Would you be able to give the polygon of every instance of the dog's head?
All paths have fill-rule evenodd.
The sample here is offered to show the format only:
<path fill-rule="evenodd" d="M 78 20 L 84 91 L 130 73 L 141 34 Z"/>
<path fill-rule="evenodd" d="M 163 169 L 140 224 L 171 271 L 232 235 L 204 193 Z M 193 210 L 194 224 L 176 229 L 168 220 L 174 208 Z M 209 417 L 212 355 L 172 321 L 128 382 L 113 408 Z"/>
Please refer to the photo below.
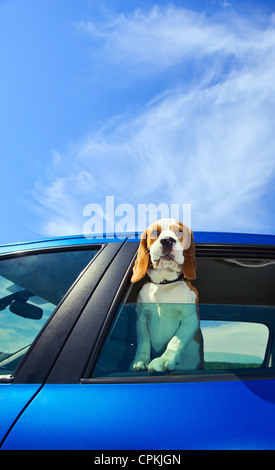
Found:
<path fill-rule="evenodd" d="M 150 262 L 153 269 L 164 269 L 176 272 L 182 271 L 186 278 L 192 280 L 196 279 L 196 271 L 195 250 L 192 231 L 185 225 L 173 219 L 161 219 L 150 225 L 141 236 L 141 240 L 138 251 L 138 254 L 133 271 L 131 282 L 137 282 L 146 275 Z"/>

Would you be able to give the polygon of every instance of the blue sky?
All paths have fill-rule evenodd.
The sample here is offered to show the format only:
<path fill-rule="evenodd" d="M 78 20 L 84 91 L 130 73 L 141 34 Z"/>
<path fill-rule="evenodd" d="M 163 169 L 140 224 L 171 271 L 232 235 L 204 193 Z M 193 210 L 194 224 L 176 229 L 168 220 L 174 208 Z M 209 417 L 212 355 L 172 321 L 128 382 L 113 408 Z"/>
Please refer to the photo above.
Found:
<path fill-rule="evenodd" d="M 191 204 L 193 230 L 203 230 L 275 233 L 274 210 L 275 131 L 275 1 L 195 0 L 190 1 L 80 0 L 0 0 L 0 56 L 1 60 L 0 91 L 1 216 L 0 244 L 61 235 L 82 233 L 84 221 L 83 208 L 90 203 L 105 204 L 105 196 L 114 196 L 116 204 Z"/>

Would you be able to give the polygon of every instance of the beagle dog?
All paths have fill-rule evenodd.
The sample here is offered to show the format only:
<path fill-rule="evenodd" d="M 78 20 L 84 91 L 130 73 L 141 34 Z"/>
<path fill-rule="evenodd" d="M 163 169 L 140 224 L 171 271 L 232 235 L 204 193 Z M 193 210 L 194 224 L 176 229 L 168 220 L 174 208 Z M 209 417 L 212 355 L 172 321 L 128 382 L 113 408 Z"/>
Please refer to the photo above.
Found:
<path fill-rule="evenodd" d="M 195 250 L 192 231 L 188 227 L 173 219 L 161 219 L 149 226 L 141 236 L 141 240 L 131 279 L 132 284 L 138 282 L 148 274 L 151 281 L 144 284 L 138 294 L 137 301 L 137 348 L 135 357 L 131 365 L 130 369 L 135 371 L 148 369 L 149 372 L 162 372 L 167 370 L 192 369 L 203 368 L 203 339 L 201 333 L 197 306 L 198 300 L 198 293 L 188 280 L 196 279 L 196 269 Z"/>

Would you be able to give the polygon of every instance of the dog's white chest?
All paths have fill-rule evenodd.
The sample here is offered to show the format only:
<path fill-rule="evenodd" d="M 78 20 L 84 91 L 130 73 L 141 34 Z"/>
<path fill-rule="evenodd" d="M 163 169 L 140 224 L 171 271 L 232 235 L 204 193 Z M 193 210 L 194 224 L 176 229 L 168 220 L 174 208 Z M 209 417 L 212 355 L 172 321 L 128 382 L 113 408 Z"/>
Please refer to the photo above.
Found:
<path fill-rule="evenodd" d="M 150 307 L 149 304 L 146 309 L 147 313 L 147 323 L 153 349 L 156 351 L 160 351 L 163 347 L 171 338 L 176 332 L 180 324 L 181 320 L 180 318 L 181 316 L 179 311 L 172 311 L 173 307 L 168 304 L 159 304 L 153 305 L 153 303 Z"/>
<path fill-rule="evenodd" d="M 146 313 L 147 324 L 150 335 L 151 343 L 153 347 L 156 351 L 160 351 L 167 342 L 174 336 L 184 318 L 196 316 L 196 309 L 195 305 L 196 297 L 195 293 L 189 289 L 188 285 L 184 281 L 165 285 L 158 285 L 151 283 L 144 285 L 139 294 L 138 299 L 138 303 L 142 303 L 142 307 Z"/>

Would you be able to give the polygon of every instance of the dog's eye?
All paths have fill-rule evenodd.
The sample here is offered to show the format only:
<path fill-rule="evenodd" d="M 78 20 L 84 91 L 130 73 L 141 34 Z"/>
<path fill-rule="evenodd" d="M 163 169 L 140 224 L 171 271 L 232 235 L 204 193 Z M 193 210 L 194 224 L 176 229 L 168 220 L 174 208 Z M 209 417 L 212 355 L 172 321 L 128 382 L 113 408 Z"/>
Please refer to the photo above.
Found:
<path fill-rule="evenodd" d="M 152 231 L 150 237 L 152 239 L 157 239 L 160 234 L 160 231 L 157 229 L 156 229 Z"/>
<path fill-rule="evenodd" d="M 178 238 L 182 238 L 183 236 L 183 232 L 181 230 L 177 230 L 179 231 L 176 231 L 176 235 Z"/>

